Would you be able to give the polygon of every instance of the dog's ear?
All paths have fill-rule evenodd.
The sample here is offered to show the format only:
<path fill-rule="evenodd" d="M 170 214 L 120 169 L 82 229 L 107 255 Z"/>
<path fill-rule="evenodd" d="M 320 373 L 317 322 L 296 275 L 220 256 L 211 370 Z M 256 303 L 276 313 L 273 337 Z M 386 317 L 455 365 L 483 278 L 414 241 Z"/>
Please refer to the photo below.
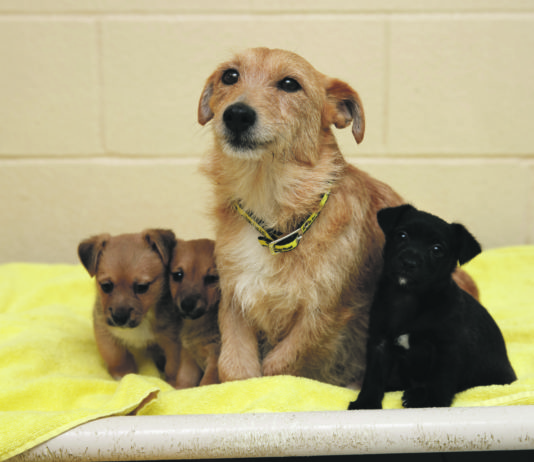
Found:
<path fill-rule="evenodd" d="M 330 79 L 327 83 L 326 89 L 328 104 L 328 124 L 333 124 L 338 128 L 345 128 L 353 121 L 352 132 L 355 139 L 358 144 L 363 140 L 365 129 L 365 118 L 362 104 L 357 92 L 346 83 L 337 79 Z"/>
<path fill-rule="evenodd" d="M 142 232 L 143 236 L 146 241 L 152 248 L 155 251 L 159 254 L 165 266 L 169 265 L 173 250 L 176 244 L 176 236 L 172 230 L 156 229 L 149 229 Z"/>
<path fill-rule="evenodd" d="M 468 230 L 461 224 L 454 223 L 450 225 L 453 229 L 454 237 L 456 242 L 458 254 L 458 260 L 461 265 L 468 262 L 482 251 L 480 244 Z"/>
<path fill-rule="evenodd" d="M 81 262 L 92 278 L 95 275 L 98 267 L 98 262 L 101 254 L 107 243 L 111 237 L 109 234 L 102 234 L 100 235 L 94 236 L 84 240 L 78 245 L 78 255 Z"/>
<path fill-rule="evenodd" d="M 205 125 L 207 123 L 213 118 L 214 114 L 210 106 L 210 101 L 213 94 L 213 89 L 215 77 L 215 73 L 208 78 L 201 94 L 198 107 L 198 121 L 201 125 Z"/>
<path fill-rule="evenodd" d="M 378 211 L 377 216 L 377 222 L 386 236 L 395 226 L 403 214 L 409 210 L 417 210 L 411 204 L 405 204 L 400 206 L 387 208 L 382 209 Z"/>

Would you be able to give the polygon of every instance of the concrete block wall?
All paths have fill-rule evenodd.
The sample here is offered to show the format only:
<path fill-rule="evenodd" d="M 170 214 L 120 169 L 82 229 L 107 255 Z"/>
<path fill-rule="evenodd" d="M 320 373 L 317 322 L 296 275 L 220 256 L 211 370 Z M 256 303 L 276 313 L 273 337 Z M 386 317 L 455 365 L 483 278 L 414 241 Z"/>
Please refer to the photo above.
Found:
<path fill-rule="evenodd" d="M 479 238 L 485 248 L 534 243 L 534 0 L 299 0 L 295 1 L 219 0 L 0 0 L 0 263 L 14 261 L 75 263 L 77 242 L 98 232 L 136 232 L 148 227 L 170 227 L 183 239 L 214 236 L 207 210 L 211 192 L 207 180 L 196 171 L 200 159 L 211 143 L 210 130 L 196 124 L 197 101 L 205 80 L 216 65 L 244 47 L 261 46 L 286 48 L 301 54 L 322 72 L 346 80 L 360 93 L 366 113 L 367 131 L 363 144 L 357 147 L 348 130 L 336 132 L 346 158 L 392 185 L 415 205 L 464 224 Z"/>

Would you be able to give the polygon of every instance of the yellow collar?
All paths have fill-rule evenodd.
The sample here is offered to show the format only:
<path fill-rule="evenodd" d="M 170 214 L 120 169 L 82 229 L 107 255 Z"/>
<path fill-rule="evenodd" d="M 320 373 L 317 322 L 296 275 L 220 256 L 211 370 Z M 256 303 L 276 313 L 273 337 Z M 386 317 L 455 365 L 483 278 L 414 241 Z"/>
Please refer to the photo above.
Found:
<path fill-rule="evenodd" d="M 237 201 L 234 201 L 232 205 L 234 209 L 252 225 L 256 230 L 262 234 L 258 239 L 261 245 L 269 248 L 271 254 L 275 255 L 279 253 L 291 251 L 297 247 L 305 232 L 309 229 L 320 213 L 327 201 L 331 192 L 330 188 L 323 196 L 317 210 L 310 215 L 299 228 L 288 234 L 277 238 L 267 231 L 242 208 Z"/>

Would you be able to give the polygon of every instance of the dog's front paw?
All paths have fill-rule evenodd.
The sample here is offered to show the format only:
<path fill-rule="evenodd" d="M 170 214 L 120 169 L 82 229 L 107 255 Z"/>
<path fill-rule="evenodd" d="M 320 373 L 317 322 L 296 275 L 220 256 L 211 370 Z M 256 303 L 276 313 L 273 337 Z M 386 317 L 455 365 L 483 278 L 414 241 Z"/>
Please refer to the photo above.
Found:
<path fill-rule="evenodd" d="M 402 399 L 403 407 L 408 408 L 442 407 L 448 407 L 451 405 L 454 395 L 444 392 L 422 386 L 418 386 L 406 390 L 403 395 Z"/>
<path fill-rule="evenodd" d="M 221 383 L 223 382 L 245 380 L 251 378 L 256 378 L 261 377 L 261 373 L 255 370 L 249 369 L 236 365 L 236 367 L 219 369 L 219 378 Z"/>
<path fill-rule="evenodd" d="M 126 359 L 121 363 L 112 367 L 113 366 L 108 366 L 108 371 L 114 380 L 120 381 L 125 375 L 137 373 L 137 366 L 132 356 L 130 355 L 125 357 Z"/>
<path fill-rule="evenodd" d="M 288 362 L 287 357 L 285 357 L 275 350 L 273 350 L 267 355 L 263 361 L 262 366 L 262 372 L 264 376 L 287 375 L 297 375 L 292 364 Z"/>
<path fill-rule="evenodd" d="M 428 407 L 428 394 L 426 388 L 421 386 L 417 386 L 405 390 L 402 396 L 402 403 L 403 407 L 408 408 L 417 408 Z"/>
<path fill-rule="evenodd" d="M 218 373 L 220 381 L 223 382 L 249 379 L 250 378 L 261 377 L 261 367 L 258 359 L 252 356 L 246 357 L 245 355 L 239 356 L 223 355 L 222 352 L 218 362 Z"/>
<path fill-rule="evenodd" d="M 369 399 L 362 398 L 358 397 L 355 401 L 352 401 L 349 405 L 348 410 L 353 410 L 374 409 L 381 409 L 382 405 L 381 400 Z"/>
<path fill-rule="evenodd" d="M 297 375 L 291 372 L 291 368 L 287 365 L 281 367 L 278 362 L 264 362 L 262 366 L 262 375 L 265 376 L 288 375 Z"/>

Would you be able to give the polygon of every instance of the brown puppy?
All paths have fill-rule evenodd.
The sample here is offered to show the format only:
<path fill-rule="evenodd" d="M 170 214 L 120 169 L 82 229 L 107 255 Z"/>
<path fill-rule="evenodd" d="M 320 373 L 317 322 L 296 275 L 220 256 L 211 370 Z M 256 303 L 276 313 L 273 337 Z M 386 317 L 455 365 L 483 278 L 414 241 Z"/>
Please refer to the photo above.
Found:
<path fill-rule="evenodd" d="M 180 333 L 180 340 L 182 345 L 180 363 L 176 383 L 176 388 L 182 388 L 219 383 L 217 364 L 220 347 L 220 337 L 217 322 L 220 293 L 218 283 L 219 279 L 214 260 L 214 241 L 207 239 L 202 239 L 185 241 L 178 239 L 170 264 L 170 287 L 173 301 L 178 312 L 183 319 L 183 324 Z"/>
<path fill-rule="evenodd" d="M 174 385 L 179 363 L 180 345 L 176 340 L 181 324 L 180 318 L 172 314 L 173 308 L 169 290 L 167 269 L 176 240 L 173 232 L 169 230 L 150 229 L 137 234 L 124 234 L 112 237 L 108 234 L 97 235 L 82 241 L 78 247 L 79 258 L 91 276 L 96 276 L 97 295 L 93 313 L 95 339 L 100 353 L 113 377 L 119 379 L 129 373 L 135 373 L 137 369 L 131 350 L 146 349 L 157 345 L 162 349 L 165 356 L 165 371 L 168 382 Z"/>
<path fill-rule="evenodd" d="M 247 50 L 219 66 L 206 82 L 199 102 L 198 119 L 202 126 L 212 120 L 214 145 L 203 168 L 215 186 L 216 259 L 220 274 L 221 298 L 219 321 L 222 339 L 219 372 L 222 381 L 269 375 L 288 374 L 308 377 L 339 385 L 359 382 L 363 376 L 369 308 L 382 264 L 381 254 L 384 240 L 376 219 L 378 209 L 403 204 L 403 199 L 388 186 L 346 162 L 339 150 L 331 126 L 343 128 L 352 123 L 352 132 L 358 144 L 363 140 L 365 123 L 363 108 L 358 95 L 348 84 L 320 73 L 300 56 L 284 50 L 257 48 Z M 289 238 L 271 242 L 290 233 Z"/>

